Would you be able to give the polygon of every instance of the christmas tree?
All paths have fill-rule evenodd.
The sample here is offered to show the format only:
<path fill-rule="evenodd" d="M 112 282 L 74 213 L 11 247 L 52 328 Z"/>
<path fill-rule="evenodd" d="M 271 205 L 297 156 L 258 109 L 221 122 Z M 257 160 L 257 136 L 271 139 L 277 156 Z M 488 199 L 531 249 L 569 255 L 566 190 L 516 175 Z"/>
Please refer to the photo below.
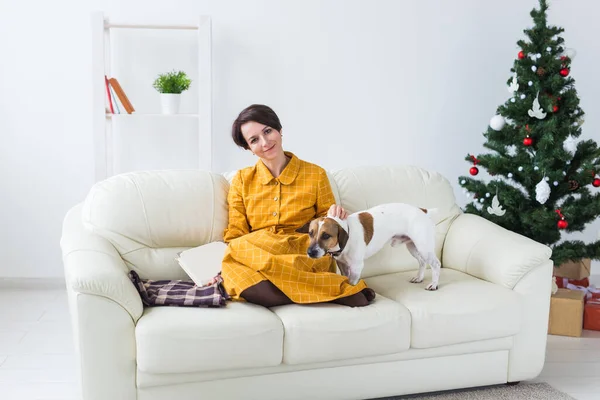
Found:
<path fill-rule="evenodd" d="M 470 201 L 463 211 L 479 215 L 503 227 L 549 246 L 553 249 L 552 259 L 556 266 L 568 260 L 576 261 L 583 258 L 600 259 L 600 240 L 590 243 L 577 240 L 563 240 L 562 233 L 582 231 L 586 225 L 600 216 L 600 151 L 594 140 L 577 140 L 581 134 L 584 115 L 570 71 L 574 51 L 563 46 L 564 39 L 559 36 L 565 29 L 547 25 L 547 0 L 539 0 L 539 9 L 533 9 L 530 14 L 534 22 L 533 28 L 523 30 L 528 40 L 517 40 L 518 50 L 507 85 L 510 95 L 507 101 L 498 107 L 484 135 L 485 139 L 484 147 L 492 151 L 479 155 L 467 154 L 466 159 L 471 165 L 470 176 L 459 176 L 459 182 Z M 488 183 L 474 177 L 483 166 L 491 176 Z"/>

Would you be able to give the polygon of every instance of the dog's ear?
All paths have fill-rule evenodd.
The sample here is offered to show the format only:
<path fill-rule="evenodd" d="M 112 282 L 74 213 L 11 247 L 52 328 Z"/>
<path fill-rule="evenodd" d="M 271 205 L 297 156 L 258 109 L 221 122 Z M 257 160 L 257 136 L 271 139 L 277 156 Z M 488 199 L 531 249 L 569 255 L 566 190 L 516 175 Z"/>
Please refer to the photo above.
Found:
<path fill-rule="evenodd" d="M 338 227 L 338 244 L 341 252 L 345 247 L 349 237 L 347 232 L 343 229 L 340 227 Z"/>
<path fill-rule="evenodd" d="M 308 233 L 311 221 L 309 221 L 304 225 L 296 230 L 296 232 L 301 233 Z"/>

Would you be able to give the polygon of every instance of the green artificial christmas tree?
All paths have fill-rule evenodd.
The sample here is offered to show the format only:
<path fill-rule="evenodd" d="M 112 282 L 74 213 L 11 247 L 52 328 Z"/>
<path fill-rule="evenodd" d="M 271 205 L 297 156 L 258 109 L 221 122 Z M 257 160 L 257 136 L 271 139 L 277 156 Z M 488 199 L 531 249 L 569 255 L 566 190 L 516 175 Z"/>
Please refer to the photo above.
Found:
<path fill-rule="evenodd" d="M 535 27 L 524 30 L 528 40 L 518 40 L 519 51 L 511 69 L 512 75 L 507 82 L 510 97 L 504 104 L 499 106 L 484 136 L 486 140 L 484 146 L 492 152 L 475 156 L 468 153 L 466 160 L 471 163 L 470 176 L 459 176 L 459 183 L 471 200 L 463 211 L 479 215 L 501 226 L 549 246 L 553 249 L 552 261 L 557 266 L 568 260 L 578 261 L 583 258 L 600 259 L 600 239 L 590 244 L 577 240 L 561 240 L 562 232 L 577 232 L 600 216 L 600 151 L 594 140 L 576 140 L 582 133 L 583 113 L 570 71 L 574 51 L 563 46 L 564 39 L 559 36 L 565 29 L 547 25 L 547 0 L 539 0 L 539 8 L 531 11 Z M 473 178 L 483 166 L 490 175 L 489 183 Z"/>

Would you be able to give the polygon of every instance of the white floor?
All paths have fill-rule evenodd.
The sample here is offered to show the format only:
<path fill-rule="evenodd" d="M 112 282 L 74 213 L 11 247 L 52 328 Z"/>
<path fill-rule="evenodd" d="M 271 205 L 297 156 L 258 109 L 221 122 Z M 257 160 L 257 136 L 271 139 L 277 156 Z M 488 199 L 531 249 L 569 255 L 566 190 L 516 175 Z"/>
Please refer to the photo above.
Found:
<path fill-rule="evenodd" d="M 65 400 L 78 399 L 71 330 L 69 319 L 66 295 L 64 291 L 54 290 L 12 290 L 0 289 L 0 400 L 56 399 Z M 569 338 L 549 335 L 546 365 L 541 375 L 535 380 L 546 382 L 580 400 L 600 400 L 600 332 L 584 331 L 583 338 Z"/>

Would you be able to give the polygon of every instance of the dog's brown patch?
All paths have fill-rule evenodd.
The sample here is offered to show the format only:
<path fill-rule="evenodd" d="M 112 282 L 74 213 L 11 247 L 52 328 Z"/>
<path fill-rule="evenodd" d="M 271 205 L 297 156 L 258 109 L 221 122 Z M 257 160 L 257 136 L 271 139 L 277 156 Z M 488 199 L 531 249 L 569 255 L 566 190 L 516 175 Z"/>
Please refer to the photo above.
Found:
<path fill-rule="evenodd" d="M 364 235 L 364 241 L 367 246 L 370 242 L 373 236 L 373 230 L 374 232 L 373 223 L 373 217 L 370 213 L 366 212 L 362 212 L 358 214 L 359 220 L 359 222 L 363 225 Z"/>
<path fill-rule="evenodd" d="M 420 210 L 424 212 L 426 215 L 428 211 L 428 210 L 423 208 L 420 208 Z"/>

